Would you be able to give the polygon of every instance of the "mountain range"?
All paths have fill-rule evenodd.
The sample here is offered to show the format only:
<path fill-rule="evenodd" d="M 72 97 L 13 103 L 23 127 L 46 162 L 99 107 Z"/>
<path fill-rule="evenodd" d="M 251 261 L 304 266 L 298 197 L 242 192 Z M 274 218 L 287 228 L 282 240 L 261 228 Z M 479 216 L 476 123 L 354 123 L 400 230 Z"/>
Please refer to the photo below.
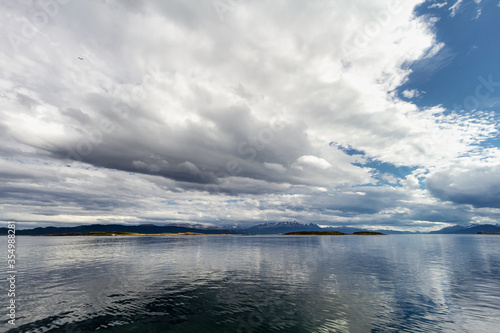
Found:
<path fill-rule="evenodd" d="M 428 232 L 431 234 L 465 234 L 488 233 L 495 233 L 500 232 L 500 225 L 480 224 L 473 224 L 469 225 L 458 225 L 447 227 L 436 231 Z"/>
<path fill-rule="evenodd" d="M 84 225 L 72 227 L 40 227 L 31 229 L 17 230 L 16 235 L 52 235 L 70 233 L 111 232 L 130 232 L 146 234 L 173 233 L 177 233 L 194 232 L 208 234 L 282 234 L 291 232 L 308 231 L 338 231 L 344 233 L 351 234 L 355 232 L 366 231 L 366 229 L 347 227 L 329 227 L 323 228 L 316 224 L 304 224 L 294 221 L 292 222 L 276 222 L 259 224 L 249 227 L 239 227 L 235 226 L 219 227 L 213 227 L 197 224 L 178 224 L 156 225 L 152 224 L 134 225 L 110 224 L 104 225 L 100 224 Z M 473 224 L 469 225 L 457 225 L 448 227 L 435 231 L 429 232 L 429 234 L 470 234 L 500 232 L 500 225 L 494 225 L 484 224 L 482 225 Z M 415 232 L 405 232 L 393 230 L 368 230 L 388 234 L 418 234 Z M 0 234 L 7 234 L 7 228 L 0 228 Z"/>

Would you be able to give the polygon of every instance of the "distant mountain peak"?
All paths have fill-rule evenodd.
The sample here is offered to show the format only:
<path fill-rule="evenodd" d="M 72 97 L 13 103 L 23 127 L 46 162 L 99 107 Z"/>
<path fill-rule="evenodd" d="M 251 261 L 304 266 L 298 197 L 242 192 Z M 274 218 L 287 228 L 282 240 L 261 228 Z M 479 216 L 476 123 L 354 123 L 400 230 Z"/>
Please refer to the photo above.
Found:
<path fill-rule="evenodd" d="M 500 232 L 500 225 L 496 224 L 484 224 L 473 223 L 466 225 L 456 225 L 443 228 L 442 229 L 430 232 L 432 234 L 474 234 L 480 232 Z"/>
<path fill-rule="evenodd" d="M 305 224 L 300 223 L 296 221 L 286 221 L 282 222 L 271 222 L 258 224 L 248 228 L 241 230 L 250 233 L 280 234 L 283 233 L 299 231 L 312 231 L 321 230 L 321 227 L 313 223 Z"/>
<path fill-rule="evenodd" d="M 319 226 L 313 223 L 306 224 L 300 223 L 296 221 L 284 221 L 280 222 L 272 222 L 262 223 L 255 225 L 249 228 L 264 227 L 264 228 L 271 227 L 287 227 L 306 226 L 314 226 L 319 228 Z"/>

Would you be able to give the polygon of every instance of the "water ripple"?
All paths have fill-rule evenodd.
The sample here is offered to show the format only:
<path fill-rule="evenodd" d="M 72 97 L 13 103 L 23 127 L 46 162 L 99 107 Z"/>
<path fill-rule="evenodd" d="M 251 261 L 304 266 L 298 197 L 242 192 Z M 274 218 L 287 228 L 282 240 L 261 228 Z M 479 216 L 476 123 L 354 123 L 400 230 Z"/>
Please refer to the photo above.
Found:
<path fill-rule="evenodd" d="M 259 237 L 212 236 L 206 237 L 117 237 L 91 238 L 82 237 L 46 238 L 21 237 L 24 254 L 19 269 L 18 326 L 8 332 L 219 332 L 487 332 L 500 331 L 500 283 L 500 237 L 485 240 L 480 236 L 433 236 L 407 237 L 295 237 L 291 238 L 271 236 Z"/>

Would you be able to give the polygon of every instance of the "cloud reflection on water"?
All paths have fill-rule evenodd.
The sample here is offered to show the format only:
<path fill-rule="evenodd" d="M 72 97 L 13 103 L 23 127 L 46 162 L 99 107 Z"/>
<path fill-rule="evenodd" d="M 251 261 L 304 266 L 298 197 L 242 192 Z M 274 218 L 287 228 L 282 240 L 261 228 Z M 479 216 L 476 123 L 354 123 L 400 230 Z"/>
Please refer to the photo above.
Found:
<path fill-rule="evenodd" d="M 455 331 L 474 332 L 500 329 L 500 288 L 498 281 L 500 266 L 500 238 L 475 235 L 397 235 L 393 236 L 233 236 L 151 237 L 19 237 L 19 246 L 24 254 L 19 257 L 19 331 L 35 333 L 40 326 L 58 331 L 71 330 L 92 331 L 96 329 L 123 332 L 167 330 L 171 332 L 202 331 L 207 332 L 404 332 Z"/>

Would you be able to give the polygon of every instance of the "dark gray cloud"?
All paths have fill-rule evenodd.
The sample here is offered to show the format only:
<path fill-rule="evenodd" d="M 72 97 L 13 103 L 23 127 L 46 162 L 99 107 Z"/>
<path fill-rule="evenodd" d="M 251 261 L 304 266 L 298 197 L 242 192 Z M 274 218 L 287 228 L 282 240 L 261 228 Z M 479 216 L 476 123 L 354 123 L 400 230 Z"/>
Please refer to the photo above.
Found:
<path fill-rule="evenodd" d="M 426 183 L 427 187 L 432 194 L 443 201 L 450 201 L 459 204 L 468 204 L 478 208 L 483 207 L 500 208 L 500 166 L 469 166 L 464 168 L 459 166 L 451 169 L 434 173 L 427 179 Z"/>

